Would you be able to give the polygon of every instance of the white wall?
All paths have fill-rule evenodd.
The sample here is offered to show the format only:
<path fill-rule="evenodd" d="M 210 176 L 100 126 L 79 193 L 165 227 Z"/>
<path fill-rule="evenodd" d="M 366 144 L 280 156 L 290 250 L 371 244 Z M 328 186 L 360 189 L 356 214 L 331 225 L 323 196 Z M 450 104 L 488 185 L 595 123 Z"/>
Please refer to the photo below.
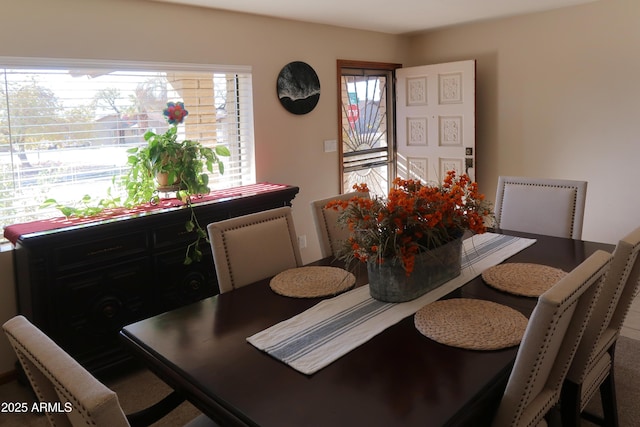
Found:
<path fill-rule="evenodd" d="M 441 30 L 414 36 L 410 42 L 410 65 L 436 63 L 464 59 L 477 59 L 477 179 L 483 192 L 493 200 L 498 175 L 524 175 L 587 180 L 588 187 L 583 239 L 613 243 L 640 224 L 640 198 L 636 189 L 640 179 L 640 85 L 638 81 L 640 74 L 640 2 L 636 0 L 601 0 L 585 5 Z"/>

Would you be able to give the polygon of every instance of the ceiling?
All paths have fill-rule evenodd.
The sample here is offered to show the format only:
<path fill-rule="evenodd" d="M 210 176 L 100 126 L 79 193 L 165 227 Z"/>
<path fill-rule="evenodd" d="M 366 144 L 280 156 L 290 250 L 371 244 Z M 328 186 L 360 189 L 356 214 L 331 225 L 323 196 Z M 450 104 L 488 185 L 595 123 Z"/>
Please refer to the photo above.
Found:
<path fill-rule="evenodd" d="M 470 22 L 542 11 L 592 2 L 597 0 L 345 0 L 218 0 L 152 0 L 162 2 L 192 5 L 301 21 L 395 34 L 400 34 L 432 29 Z"/>

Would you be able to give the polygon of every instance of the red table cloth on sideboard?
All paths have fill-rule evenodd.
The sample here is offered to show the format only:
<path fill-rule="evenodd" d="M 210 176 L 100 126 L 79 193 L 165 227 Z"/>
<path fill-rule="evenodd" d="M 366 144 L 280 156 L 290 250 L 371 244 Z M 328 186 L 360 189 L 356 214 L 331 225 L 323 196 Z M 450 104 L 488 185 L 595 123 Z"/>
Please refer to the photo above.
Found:
<path fill-rule="evenodd" d="M 4 228 L 4 237 L 14 245 L 21 236 L 28 234 L 89 224 L 107 220 L 129 217 L 135 215 L 157 212 L 167 209 L 179 208 L 185 205 L 181 200 L 174 198 L 161 198 L 157 204 L 145 204 L 130 209 L 122 208 L 108 209 L 97 215 L 88 217 L 59 217 L 9 225 Z M 287 187 L 287 185 L 263 182 L 254 184 L 213 191 L 206 195 L 191 198 L 194 204 L 238 197 L 278 190 Z"/>

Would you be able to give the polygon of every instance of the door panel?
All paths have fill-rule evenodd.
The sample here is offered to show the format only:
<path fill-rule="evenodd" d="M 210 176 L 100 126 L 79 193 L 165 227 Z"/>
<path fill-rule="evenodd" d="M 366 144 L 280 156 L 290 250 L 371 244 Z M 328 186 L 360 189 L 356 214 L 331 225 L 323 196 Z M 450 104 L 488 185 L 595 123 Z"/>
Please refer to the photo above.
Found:
<path fill-rule="evenodd" d="M 475 181 L 475 60 L 396 69 L 397 175 L 403 178 L 419 179 L 424 181 L 441 182 L 447 171 L 453 169 L 460 173 L 467 173 Z"/>

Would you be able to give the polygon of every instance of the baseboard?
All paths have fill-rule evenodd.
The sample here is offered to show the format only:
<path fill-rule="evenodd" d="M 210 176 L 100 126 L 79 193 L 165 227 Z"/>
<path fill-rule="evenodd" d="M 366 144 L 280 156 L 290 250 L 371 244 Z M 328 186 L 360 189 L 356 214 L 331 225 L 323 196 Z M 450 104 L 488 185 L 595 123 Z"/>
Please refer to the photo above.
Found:
<path fill-rule="evenodd" d="M 17 379 L 17 372 L 16 370 L 12 370 L 4 373 L 0 373 L 0 385 L 8 383 Z"/>

